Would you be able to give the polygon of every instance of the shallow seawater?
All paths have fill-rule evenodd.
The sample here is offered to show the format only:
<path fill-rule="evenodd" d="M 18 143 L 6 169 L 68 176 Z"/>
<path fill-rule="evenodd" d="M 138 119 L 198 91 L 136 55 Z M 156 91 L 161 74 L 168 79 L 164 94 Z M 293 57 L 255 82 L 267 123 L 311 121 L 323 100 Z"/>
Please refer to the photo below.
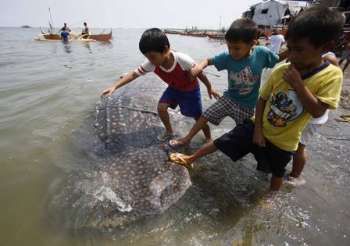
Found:
<path fill-rule="evenodd" d="M 265 196 L 265 191 L 269 185 L 268 177 L 257 172 L 251 155 L 235 163 L 218 153 L 199 161 L 191 173 L 192 185 L 181 199 L 161 215 L 146 218 L 121 228 L 112 228 L 105 232 L 67 230 L 54 224 L 46 209 L 55 186 L 73 170 L 82 169 L 88 164 L 88 156 L 77 143 L 89 145 L 82 140 L 77 140 L 74 133 L 88 123 L 93 124 L 96 103 L 99 99 L 99 93 L 122 74 L 136 67 L 145 60 L 138 50 L 138 40 L 143 30 L 113 29 L 114 40 L 110 43 L 70 43 L 33 41 L 34 36 L 40 33 L 40 29 L 0 28 L 0 208 L 0 245 L 290 245 L 350 245 L 350 213 L 348 209 L 350 198 L 350 169 L 349 146 L 350 128 L 346 124 L 337 122 L 332 118 L 322 130 L 322 135 L 316 135 L 309 147 L 310 159 L 305 169 L 306 185 L 296 188 L 286 186 L 274 197 Z M 224 44 L 206 39 L 168 35 L 173 49 L 189 54 L 197 61 L 225 50 Z M 221 93 L 226 86 L 226 74 L 210 67 L 208 77 Z M 160 88 L 166 88 L 154 74 L 134 82 L 142 88 L 142 93 L 147 93 L 147 83 L 158 83 Z M 214 136 L 218 136 L 235 125 L 228 119 L 217 128 L 212 127 Z M 191 125 L 181 122 L 177 130 L 179 134 L 185 133 Z M 203 138 L 199 136 L 187 151 L 191 151 L 202 144 Z M 213 102 L 207 98 L 205 87 L 201 86 L 205 108 Z"/>

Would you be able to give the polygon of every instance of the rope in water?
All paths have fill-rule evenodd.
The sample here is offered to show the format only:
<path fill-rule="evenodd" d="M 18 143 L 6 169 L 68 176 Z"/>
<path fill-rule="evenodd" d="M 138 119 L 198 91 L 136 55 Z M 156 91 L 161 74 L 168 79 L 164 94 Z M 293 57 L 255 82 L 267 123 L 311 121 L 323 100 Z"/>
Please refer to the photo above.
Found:
<path fill-rule="evenodd" d="M 350 138 L 339 138 L 330 136 L 326 136 L 327 139 L 333 140 L 346 141 L 350 141 Z"/>
<path fill-rule="evenodd" d="M 154 114 L 152 115 L 158 116 L 158 114 L 157 112 L 145 109 L 141 109 L 136 107 L 125 106 L 119 105 L 108 105 L 108 101 L 110 100 L 110 97 L 102 97 L 101 100 L 106 106 L 106 108 L 124 108 L 130 110 L 139 112 L 143 113 Z"/>

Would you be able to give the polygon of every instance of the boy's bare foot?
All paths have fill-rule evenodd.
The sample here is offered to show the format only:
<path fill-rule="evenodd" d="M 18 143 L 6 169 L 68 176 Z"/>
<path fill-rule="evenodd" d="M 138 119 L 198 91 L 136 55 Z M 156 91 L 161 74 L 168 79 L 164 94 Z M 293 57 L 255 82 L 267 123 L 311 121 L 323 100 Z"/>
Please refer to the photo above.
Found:
<path fill-rule="evenodd" d="M 171 161 L 179 165 L 181 165 L 187 168 L 191 168 L 191 165 L 193 161 L 191 160 L 191 156 L 186 155 L 179 153 L 171 153 L 169 157 L 170 161 Z"/>
<path fill-rule="evenodd" d="M 304 185 L 306 182 L 306 180 L 302 177 L 301 176 L 297 177 L 293 177 L 289 175 L 288 175 L 285 181 L 288 184 L 292 186 L 297 187 Z"/>
<path fill-rule="evenodd" d="M 185 145 L 186 145 L 190 142 L 185 138 L 181 138 L 177 139 L 173 139 L 169 141 L 169 145 L 174 148 L 179 147 Z"/>

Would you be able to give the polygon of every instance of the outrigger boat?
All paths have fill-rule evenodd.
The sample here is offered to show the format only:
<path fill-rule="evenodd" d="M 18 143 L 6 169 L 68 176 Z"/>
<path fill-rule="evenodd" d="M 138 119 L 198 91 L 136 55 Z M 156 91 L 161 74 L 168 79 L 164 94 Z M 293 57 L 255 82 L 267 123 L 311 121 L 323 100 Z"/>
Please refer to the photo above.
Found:
<path fill-rule="evenodd" d="M 79 40 L 90 40 L 104 42 L 109 42 L 112 38 L 112 31 L 111 29 L 109 33 L 93 34 L 91 34 L 83 36 L 80 37 Z"/>
<path fill-rule="evenodd" d="M 96 41 L 103 42 L 110 42 L 112 39 L 112 30 L 108 33 L 95 34 L 83 35 L 79 35 L 73 32 L 70 33 L 69 37 L 69 41 L 77 41 L 92 42 Z M 42 33 L 38 35 L 35 39 L 37 41 L 57 41 L 62 40 L 62 39 L 61 35 L 57 33 L 47 32 L 42 31 Z"/>
<path fill-rule="evenodd" d="M 69 33 L 69 37 L 68 42 L 74 41 L 95 42 L 93 41 L 106 42 L 110 42 L 112 39 L 112 31 L 111 29 L 109 33 L 91 34 L 80 35 L 76 33 L 72 32 Z M 41 29 L 41 34 L 34 38 L 34 40 L 41 41 L 59 41 L 63 40 L 59 32 L 54 32 L 52 17 L 51 12 L 49 7 L 49 28 L 47 32 L 46 32 Z"/>

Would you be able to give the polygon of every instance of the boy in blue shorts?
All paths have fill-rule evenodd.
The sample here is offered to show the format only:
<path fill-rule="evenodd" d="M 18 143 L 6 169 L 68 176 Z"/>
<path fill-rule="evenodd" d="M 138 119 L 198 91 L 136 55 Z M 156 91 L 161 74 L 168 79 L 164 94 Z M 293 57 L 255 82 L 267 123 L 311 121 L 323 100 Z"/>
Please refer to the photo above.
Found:
<path fill-rule="evenodd" d="M 202 113 L 202 108 L 200 90 L 199 84 L 197 78 L 191 76 L 190 71 L 196 64 L 192 58 L 185 54 L 171 50 L 169 41 L 165 33 L 157 28 L 153 28 L 147 30 L 143 33 L 139 43 L 139 49 L 147 59 L 144 63 L 135 70 L 130 72 L 119 80 L 112 86 L 103 91 L 102 95 L 111 96 L 114 91 L 127 84 L 139 77 L 148 73 L 153 72 L 159 76 L 164 82 L 168 84 L 168 87 L 160 98 L 158 105 L 158 113 L 161 120 L 165 127 L 165 132 L 159 138 L 160 141 L 168 140 L 173 137 L 173 129 L 169 119 L 168 108 L 174 109 L 179 105 L 181 113 L 185 116 L 191 117 L 198 121 Z M 213 90 L 209 81 L 203 73 L 200 73 L 198 77 L 206 86 L 210 98 L 215 97 L 219 95 Z M 203 129 L 206 139 L 210 139 L 210 128 L 206 125 Z"/>

